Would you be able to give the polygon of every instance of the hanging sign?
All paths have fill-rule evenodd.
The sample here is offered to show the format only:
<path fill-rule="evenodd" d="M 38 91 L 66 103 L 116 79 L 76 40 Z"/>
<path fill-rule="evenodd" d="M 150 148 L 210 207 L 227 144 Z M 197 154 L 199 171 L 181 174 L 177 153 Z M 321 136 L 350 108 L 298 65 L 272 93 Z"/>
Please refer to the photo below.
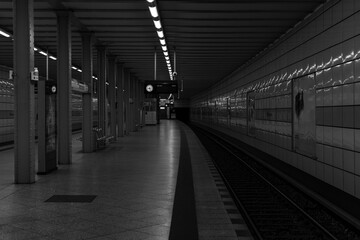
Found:
<path fill-rule="evenodd" d="M 145 90 L 144 88 L 145 93 L 152 93 L 157 94 L 164 93 L 162 94 L 173 93 L 177 93 L 178 91 L 178 85 L 176 81 L 163 81 L 157 80 L 159 81 L 145 81 Z"/>

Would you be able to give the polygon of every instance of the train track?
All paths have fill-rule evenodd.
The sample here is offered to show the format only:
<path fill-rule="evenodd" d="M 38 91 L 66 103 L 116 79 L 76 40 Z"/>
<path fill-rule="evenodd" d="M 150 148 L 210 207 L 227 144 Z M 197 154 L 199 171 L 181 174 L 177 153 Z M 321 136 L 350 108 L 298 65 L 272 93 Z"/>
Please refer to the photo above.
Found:
<path fill-rule="evenodd" d="M 266 168 L 239 149 L 229 140 L 208 132 L 201 128 L 191 126 L 213 159 L 214 163 L 222 176 L 238 207 L 246 219 L 250 229 L 256 239 L 337 239 L 346 240 L 360 239 L 360 235 L 359 230 L 351 226 L 341 218 L 319 203 Z"/>

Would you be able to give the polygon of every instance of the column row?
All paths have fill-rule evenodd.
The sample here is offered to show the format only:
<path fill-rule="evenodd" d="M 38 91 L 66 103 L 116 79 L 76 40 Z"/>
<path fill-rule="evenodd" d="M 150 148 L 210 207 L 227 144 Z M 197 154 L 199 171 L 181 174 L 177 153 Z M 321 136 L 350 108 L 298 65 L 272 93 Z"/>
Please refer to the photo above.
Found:
<path fill-rule="evenodd" d="M 114 141 L 138 129 L 144 125 L 142 119 L 143 94 L 141 81 L 122 63 L 114 56 L 108 53 L 105 46 L 96 46 L 97 52 L 97 81 L 94 83 L 93 70 L 93 48 L 94 36 L 89 32 L 82 32 L 82 39 L 83 52 L 82 57 L 82 82 L 87 84 L 89 91 L 82 94 L 83 110 L 82 132 L 83 152 L 91 152 L 95 150 L 94 123 L 100 128 L 104 136 L 113 136 Z M 35 100 L 34 89 L 35 83 L 31 77 L 34 71 L 34 29 L 33 0 L 26 1 L 14 0 L 14 70 L 15 92 L 15 159 L 15 183 L 31 183 L 35 181 Z M 57 36 L 58 40 L 57 51 L 57 100 L 56 106 L 57 112 L 56 116 L 57 128 L 56 135 L 56 164 L 72 164 L 72 109 L 71 99 L 72 95 L 71 84 L 72 80 L 71 45 L 71 14 L 67 11 L 57 11 Z M 43 83 L 37 86 L 45 86 Z M 37 126 L 41 128 L 45 126 Z"/>

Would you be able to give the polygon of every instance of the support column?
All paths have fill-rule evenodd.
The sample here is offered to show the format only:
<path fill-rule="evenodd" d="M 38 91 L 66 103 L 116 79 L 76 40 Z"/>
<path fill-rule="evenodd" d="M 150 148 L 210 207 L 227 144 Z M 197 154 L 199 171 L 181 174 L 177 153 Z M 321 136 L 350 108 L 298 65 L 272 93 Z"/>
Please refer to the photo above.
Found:
<path fill-rule="evenodd" d="M 107 132 L 106 119 L 106 48 L 103 46 L 99 46 L 97 47 L 98 51 L 97 53 L 98 71 L 97 91 L 98 101 L 98 127 L 102 129 L 105 136 Z"/>
<path fill-rule="evenodd" d="M 137 81 L 138 81 L 137 77 L 134 77 L 133 82 L 133 92 L 134 104 L 133 109 L 134 113 L 133 111 L 134 120 L 134 124 L 133 128 L 135 132 L 136 131 L 138 130 L 138 124 L 139 124 L 137 116 L 138 112 L 138 108 L 137 103 L 138 103 L 137 94 Z"/>
<path fill-rule="evenodd" d="M 109 56 L 109 82 L 109 94 L 110 114 L 110 135 L 114 137 L 115 142 L 117 138 L 116 129 L 116 82 L 115 77 L 116 73 L 115 62 L 115 56 Z"/>
<path fill-rule="evenodd" d="M 140 106 L 142 113 L 141 120 L 141 124 L 143 128 L 145 125 L 145 119 L 144 104 L 145 97 L 144 92 L 144 87 L 145 87 L 143 82 L 141 82 L 140 85 L 140 97 L 141 101 Z"/>
<path fill-rule="evenodd" d="M 93 66 L 92 43 L 92 34 L 85 31 L 82 35 L 82 80 L 87 84 L 89 88 L 89 92 L 83 94 L 83 110 L 82 139 L 82 146 L 83 152 L 88 153 L 94 151 L 93 132 L 93 100 L 92 102 L 93 96 L 93 77 L 92 79 L 93 71 Z"/>
<path fill-rule="evenodd" d="M 124 88 L 125 86 L 124 99 L 124 106 L 125 106 L 124 110 L 125 122 L 125 131 L 126 135 L 128 135 L 130 131 L 130 108 L 129 104 L 130 90 L 130 71 L 129 69 L 125 69 Z"/>
<path fill-rule="evenodd" d="M 135 131 L 135 102 L 134 89 L 135 77 L 132 75 L 131 74 L 130 81 L 130 97 L 132 101 L 130 107 L 130 130 L 131 132 Z"/>
<path fill-rule="evenodd" d="M 35 182 L 35 146 L 34 142 L 35 138 L 34 95 L 34 87 L 30 80 L 31 71 L 34 71 L 34 27 L 33 4 L 33 0 L 24 1 L 22 0 L 13 0 L 13 13 L 14 53 L 14 81 L 15 93 L 14 97 L 15 103 L 15 116 L 14 120 L 15 130 L 14 140 L 15 144 L 14 154 L 15 163 L 14 170 L 15 172 L 14 177 L 15 183 L 31 183 Z"/>
<path fill-rule="evenodd" d="M 118 136 L 123 138 L 124 134 L 124 68 L 122 63 L 118 62 L 116 62 L 117 73 L 116 75 L 117 95 L 117 118 L 118 132 Z"/>
<path fill-rule="evenodd" d="M 135 104 L 136 118 L 137 125 L 136 127 L 136 131 L 140 129 L 140 110 L 139 105 L 140 101 L 139 96 L 139 80 L 140 79 L 136 78 L 135 87 L 135 94 L 136 102 L 135 100 L 136 106 Z"/>
<path fill-rule="evenodd" d="M 71 20 L 70 13 L 66 11 L 57 11 L 57 51 L 58 55 L 57 60 L 57 90 L 58 88 L 57 97 L 57 140 L 58 144 L 57 157 L 59 164 L 71 164 L 72 160 L 72 134 L 71 93 Z"/>

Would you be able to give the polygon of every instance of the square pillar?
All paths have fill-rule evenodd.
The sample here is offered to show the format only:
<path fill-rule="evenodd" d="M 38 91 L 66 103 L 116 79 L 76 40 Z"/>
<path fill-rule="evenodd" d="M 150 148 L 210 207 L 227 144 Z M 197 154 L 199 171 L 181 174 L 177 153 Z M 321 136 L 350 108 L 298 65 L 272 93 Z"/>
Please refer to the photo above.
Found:
<path fill-rule="evenodd" d="M 130 98 L 132 101 L 130 105 L 130 130 L 131 132 L 135 131 L 135 98 L 134 91 L 135 81 L 135 77 L 132 75 L 131 74 L 130 81 Z"/>
<path fill-rule="evenodd" d="M 125 126 L 125 131 L 126 135 L 128 135 L 130 131 L 130 106 L 129 102 L 130 92 L 130 71 L 129 69 L 125 69 L 124 88 L 125 89 L 124 94 L 124 106 Z"/>
<path fill-rule="evenodd" d="M 140 127 L 140 114 L 139 101 L 140 103 L 139 98 L 139 80 L 140 79 L 136 78 L 135 85 L 135 102 L 136 106 L 135 104 L 136 120 L 136 131 L 138 131 Z"/>
<path fill-rule="evenodd" d="M 33 0 L 24 1 L 22 0 L 13 0 L 13 22 L 14 44 L 14 86 L 15 92 L 14 99 L 15 104 L 14 111 L 15 115 L 14 122 L 15 131 L 14 140 L 15 144 L 14 155 L 15 162 L 14 163 L 14 177 L 15 183 L 31 183 L 35 182 L 35 143 L 35 128 L 34 87 L 30 80 L 31 73 L 34 69 L 34 27 L 33 4 Z"/>
<path fill-rule="evenodd" d="M 97 57 L 98 67 L 97 71 L 98 75 L 97 87 L 98 109 L 98 127 L 102 129 L 103 130 L 103 134 L 106 135 L 107 131 L 106 116 L 106 48 L 103 46 L 97 46 Z"/>
<path fill-rule="evenodd" d="M 124 68 L 122 63 L 118 62 L 116 62 L 116 69 L 117 67 L 116 75 L 117 95 L 117 118 L 118 132 L 118 136 L 123 138 L 124 134 Z"/>
<path fill-rule="evenodd" d="M 93 65 L 92 42 L 92 34 L 88 32 L 84 32 L 82 35 L 82 81 L 86 83 L 89 88 L 89 92 L 83 94 L 83 108 L 82 131 L 82 146 L 83 152 L 88 153 L 94 151 L 93 126 L 93 78 L 92 79 L 93 71 Z"/>
<path fill-rule="evenodd" d="M 109 72 L 108 77 L 109 85 L 108 87 L 109 91 L 109 95 L 110 113 L 110 134 L 112 137 L 113 135 L 115 142 L 117 138 L 116 129 L 116 83 L 115 74 L 116 76 L 115 60 L 115 56 L 109 56 L 109 69 L 108 67 Z"/>
<path fill-rule="evenodd" d="M 143 82 L 140 82 L 140 108 L 142 113 L 141 116 L 141 126 L 144 127 L 145 125 L 145 116 L 144 105 L 144 101 L 145 97 L 144 90 L 145 87 Z"/>
<path fill-rule="evenodd" d="M 58 164 L 71 164 L 72 160 L 72 123 L 71 100 L 71 25 L 71 16 L 69 11 L 57 11 L 57 55 L 57 105 L 57 141 L 58 145 L 57 154 Z"/>

